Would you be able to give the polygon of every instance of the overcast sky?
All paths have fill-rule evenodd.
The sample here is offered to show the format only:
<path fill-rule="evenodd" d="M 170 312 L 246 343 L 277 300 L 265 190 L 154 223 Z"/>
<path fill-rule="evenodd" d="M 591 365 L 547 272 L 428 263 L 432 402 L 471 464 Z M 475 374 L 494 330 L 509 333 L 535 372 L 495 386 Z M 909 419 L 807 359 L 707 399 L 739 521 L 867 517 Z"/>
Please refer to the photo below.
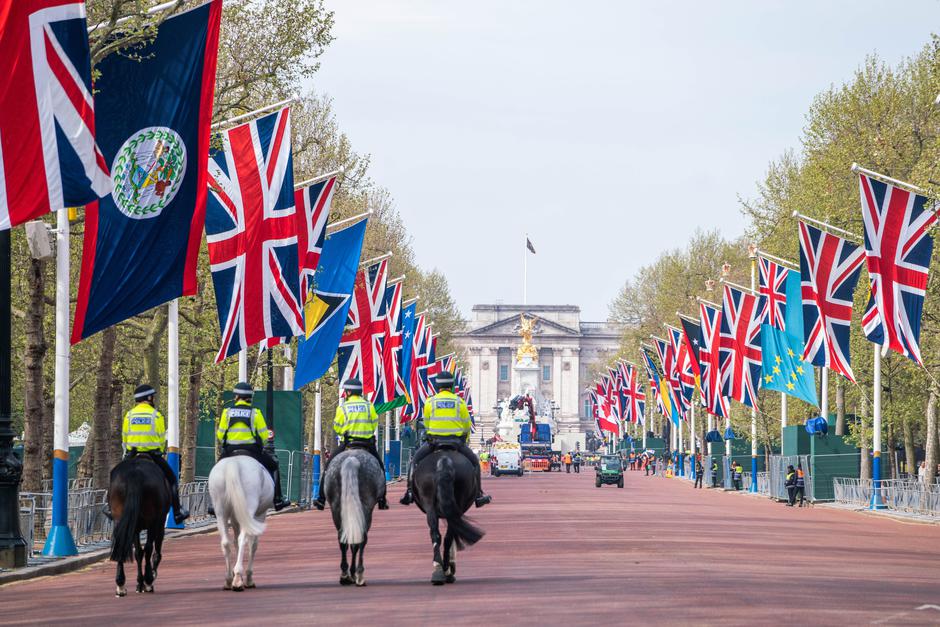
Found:
<path fill-rule="evenodd" d="M 335 39 L 321 59 L 323 66 L 312 82 L 315 89 L 332 96 L 340 125 L 358 151 L 371 154 L 373 180 L 390 190 L 413 239 L 419 265 L 443 270 L 466 317 L 474 303 L 522 302 L 523 233 L 528 232 L 538 254 L 529 257 L 528 303 L 580 305 L 583 319 L 602 320 L 623 281 L 663 250 L 683 244 L 697 227 L 717 227 L 731 237 L 744 231 L 737 196 L 752 197 L 769 161 L 797 143 L 813 95 L 850 78 L 867 54 L 875 52 L 892 64 L 917 52 L 940 25 L 940 1 L 930 0 L 826 2 L 822 1 L 628 1 L 480 0 L 326 0 L 335 15 Z"/>

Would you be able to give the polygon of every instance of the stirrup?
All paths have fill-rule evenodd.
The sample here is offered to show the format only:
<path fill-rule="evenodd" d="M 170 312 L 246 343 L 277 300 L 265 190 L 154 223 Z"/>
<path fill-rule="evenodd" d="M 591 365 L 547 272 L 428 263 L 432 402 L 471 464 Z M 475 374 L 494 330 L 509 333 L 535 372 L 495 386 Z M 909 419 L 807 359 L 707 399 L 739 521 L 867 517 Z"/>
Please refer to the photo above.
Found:
<path fill-rule="evenodd" d="M 185 508 L 180 507 L 179 510 L 174 509 L 174 520 L 176 524 L 181 524 L 190 517 L 190 512 Z"/>
<path fill-rule="evenodd" d="M 275 502 L 274 505 L 275 511 L 280 511 L 285 508 L 290 506 L 293 504 L 288 500 L 283 498 Z"/>
<path fill-rule="evenodd" d="M 475 506 L 478 508 L 482 507 L 490 503 L 492 499 L 490 495 L 483 494 L 475 499 Z"/>
<path fill-rule="evenodd" d="M 312 501 L 312 505 L 319 511 L 323 511 L 325 507 L 325 500 L 322 495 Z"/>

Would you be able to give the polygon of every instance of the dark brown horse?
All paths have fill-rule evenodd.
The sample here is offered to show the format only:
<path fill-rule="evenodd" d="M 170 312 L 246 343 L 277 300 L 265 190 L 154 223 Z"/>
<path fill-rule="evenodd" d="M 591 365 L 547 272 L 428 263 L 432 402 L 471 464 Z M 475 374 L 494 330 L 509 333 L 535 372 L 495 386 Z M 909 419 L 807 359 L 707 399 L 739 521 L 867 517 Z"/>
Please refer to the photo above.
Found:
<path fill-rule="evenodd" d="M 454 582 L 456 569 L 456 551 L 475 544 L 485 533 L 463 515 L 474 503 L 479 488 L 474 467 L 463 454 L 444 444 L 424 459 L 414 470 L 413 479 L 415 502 L 426 515 L 432 541 L 434 566 L 431 581 L 435 586 Z M 440 518 L 446 519 L 447 529 L 441 547 Z"/>
<path fill-rule="evenodd" d="M 109 501 L 114 521 L 110 560 L 117 562 L 116 585 L 116 597 L 126 596 L 124 562 L 136 558 L 138 572 L 136 593 L 154 593 L 154 583 L 161 558 L 166 519 L 171 505 L 171 495 L 170 488 L 161 469 L 145 455 L 137 455 L 124 460 L 112 470 L 109 491 Z M 140 531 L 146 531 L 146 543 L 142 547 L 140 539 Z"/>

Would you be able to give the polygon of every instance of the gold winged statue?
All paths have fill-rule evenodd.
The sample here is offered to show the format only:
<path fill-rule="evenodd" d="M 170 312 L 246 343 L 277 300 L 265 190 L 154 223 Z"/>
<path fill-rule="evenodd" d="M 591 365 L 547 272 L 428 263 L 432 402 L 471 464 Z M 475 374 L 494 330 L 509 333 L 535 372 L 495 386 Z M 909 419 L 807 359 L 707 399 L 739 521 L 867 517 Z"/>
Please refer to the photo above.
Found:
<path fill-rule="evenodd" d="M 523 342 L 517 351 L 516 358 L 517 364 L 528 358 L 534 361 L 538 361 L 538 354 L 537 349 L 532 343 L 533 330 L 536 322 L 536 318 L 527 318 L 524 314 L 520 316 L 520 336 Z"/>

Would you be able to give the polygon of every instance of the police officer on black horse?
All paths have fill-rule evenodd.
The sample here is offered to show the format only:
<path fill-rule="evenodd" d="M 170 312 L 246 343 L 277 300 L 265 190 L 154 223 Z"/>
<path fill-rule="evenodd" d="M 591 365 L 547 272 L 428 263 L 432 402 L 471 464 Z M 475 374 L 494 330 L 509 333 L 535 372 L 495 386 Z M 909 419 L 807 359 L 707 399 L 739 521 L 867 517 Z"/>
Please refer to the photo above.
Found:
<path fill-rule="evenodd" d="M 122 424 L 122 442 L 125 460 L 140 455 L 145 456 L 152 460 L 163 473 L 170 487 L 175 524 L 180 524 L 189 517 L 189 512 L 181 506 L 180 501 L 177 476 L 164 457 L 166 450 L 166 424 L 164 416 L 155 408 L 155 389 L 146 383 L 135 388 L 134 398 L 137 404 L 125 414 Z M 111 518 L 110 502 L 107 502 L 104 511 L 106 517 Z M 111 483 L 113 484 L 114 478 L 112 469 Z"/>
<path fill-rule="evenodd" d="M 378 426 L 378 416 L 373 404 L 363 396 L 363 385 L 359 379 L 351 378 L 342 383 L 343 397 L 337 407 L 333 423 L 334 431 L 341 439 L 341 444 L 332 452 L 330 460 L 334 459 L 350 446 L 359 447 L 369 452 L 378 460 L 380 467 L 385 468 L 384 462 L 377 450 L 375 434 Z M 322 511 L 325 506 L 325 498 L 323 494 L 323 484 L 320 483 L 320 492 L 313 502 L 313 506 Z M 388 506 L 385 493 L 378 497 L 376 502 L 380 510 L 387 510 Z M 331 461 L 327 460 L 322 472 L 324 476 Z"/>
<path fill-rule="evenodd" d="M 452 373 L 446 371 L 435 376 L 434 385 L 439 390 L 437 394 L 427 399 L 423 411 L 426 440 L 415 453 L 411 462 L 407 490 L 400 501 L 404 506 L 413 502 L 413 492 L 412 475 L 414 470 L 426 456 L 433 452 L 441 440 L 452 445 L 471 462 L 476 470 L 477 482 L 480 489 L 475 501 L 476 507 L 481 507 L 491 502 L 491 497 L 483 493 L 479 460 L 467 444 L 470 433 L 470 417 L 466 402 L 454 393 L 455 378 Z"/>
<path fill-rule="evenodd" d="M 222 445 L 222 453 L 220 459 L 240 454 L 249 456 L 259 462 L 272 476 L 275 485 L 274 508 L 278 511 L 290 505 L 290 501 L 283 497 L 277 459 L 264 450 L 264 445 L 272 435 L 260 409 L 252 407 L 253 389 L 247 382 L 240 382 L 233 388 L 234 406 L 224 409 L 216 431 L 217 441 Z M 210 506 L 209 513 L 214 515 L 214 510 Z"/>

